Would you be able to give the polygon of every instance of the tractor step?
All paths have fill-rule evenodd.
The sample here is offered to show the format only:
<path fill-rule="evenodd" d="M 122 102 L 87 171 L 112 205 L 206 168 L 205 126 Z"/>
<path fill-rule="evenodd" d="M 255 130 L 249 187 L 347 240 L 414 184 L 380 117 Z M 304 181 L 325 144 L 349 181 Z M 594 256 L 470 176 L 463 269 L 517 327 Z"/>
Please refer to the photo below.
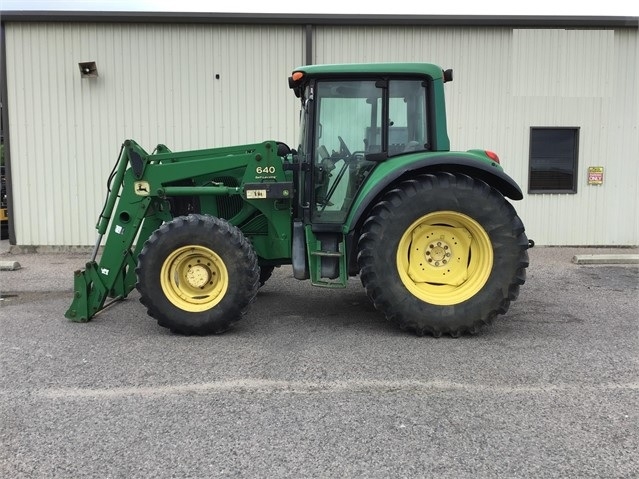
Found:
<path fill-rule="evenodd" d="M 311 283 L 315 286 L 331 288 L 342 288 L 346 287 L 348 278 L 344 236 L 341 232 L 317 233 L 313 232 L 310 226 L 306 226 L 306 236 L 310 276 Z"/>

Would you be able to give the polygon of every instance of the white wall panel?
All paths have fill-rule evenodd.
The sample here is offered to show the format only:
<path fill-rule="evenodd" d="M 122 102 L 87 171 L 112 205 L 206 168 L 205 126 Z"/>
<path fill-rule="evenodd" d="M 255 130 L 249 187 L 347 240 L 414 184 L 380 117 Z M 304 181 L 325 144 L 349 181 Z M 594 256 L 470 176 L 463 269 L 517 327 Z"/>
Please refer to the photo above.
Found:
<path fill-rule="evenodd" d="M 106 181 L 122 142 L 128 138 L 133 138 L 150 152 L 160 142 L 175 150 L 201 148 L 273 140 L 296 143 L 298 103 L 286 83 L 291 70 L 302 63 L 304 30 L 294 26 L 251 26 L 34 23 L 11 23 L 6 25 L 8 103 L 10 123 L 13 199 L 17 243 L 21 245 L 91 245 L 96 240 L 94 227 L 106 193 Z M 78 62 L 96 61 L 99 75 L 96 79 L 81 79 Z"/>
<path fill-rule="evenodd" d="M 90 245 L 95 239 L 94 225 L 105 195 L 105 183 L 122 141 L 132 137 L 150 151 L 159 142 L 178 150 L 278 139 L 296 145 L 299 104 L 285 83 L 291 69 L 304 63 L 304 26 L 270 26 L 125 24 L 9 23 L 6 28 L 8 97 L 16 238 L 19 245 Z M 521 185 L 526 197 L 515 205 L 537 245 L 639 245 L 639 98 L 638 94 L 639 44 L 637 29 L 590 30 L 435 27 L 382 27 L 315 26 L 314 63 L 389 61 L 429 61 L 455 70 L 455 81 L 446 85 L 449 132 L 452 149 L 486 148 L 497 151 L 507 172 Z M 530 127 L 537 126 L 580 127 L 577 195 L 527 194 Z M 586 183 L 587 166 L 605 166 L 604 186 L 590 186 Z M 96 60 L 100 77 L 94 80 L 80 79 L 77 63 Z"/>
<path fill-rule="evenodd" d="M 388 61 L 427 61 L 455 70 L 454 81 L 446 85 L 448 122 L 451 149 L 485 148 L 498 152 L 507 173 L 517 181 L 524 191 L 524 200 L 514 203 L 527 228 L 529 236 L 541 245 L 639 245 L 639 104 L 638 87 L 639 55 L 637 30 L 593 30 L 483 28 L 379 27 L 327 27 L 317 29 L 315 52 L 317 63 Z M 551 127 L 580 127 L 577 194 L 527 194 L 530 127 L 534 126 Z M 605 166 L 604 186 L 587 186 L 587 166 Z"/>

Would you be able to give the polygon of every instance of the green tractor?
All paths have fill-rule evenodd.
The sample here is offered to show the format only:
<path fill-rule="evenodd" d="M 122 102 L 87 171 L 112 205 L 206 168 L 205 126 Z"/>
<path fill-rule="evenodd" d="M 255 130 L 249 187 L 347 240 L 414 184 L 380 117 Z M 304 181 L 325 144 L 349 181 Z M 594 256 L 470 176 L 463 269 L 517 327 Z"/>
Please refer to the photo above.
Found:
<path fill-rule="evenodd" d="M 358 275 L 373 305 L 400 328 L 418 335 L 453 336 L 474 332 L 508 310 L 525 280 L 529 242 L 522 222 L 508 200 L 523 199 L 520 187 L 501 168 L 497 154 L 483 150 L 451 152 L 446 127 L 444 83 L 452 80 L 452 71 L 424 63 L 382 63 L 378 64 L 314 65 L 294 69 L 288 85 L 301 101 L 299 144 L 295 150 L 278 141 L 209 149 L 175 152 L 160 144 L 149 154 L 132 139 L 124 142 L 109 181 L 109 193 L 97 224 L 98 238 L 91 260 L 75 274 L 74 299 L 65 316 L 73 321 L 86 322 L 104 308 L 137 288 L 143 305 L 159 325 L 184 335 L 218 334 L 228 330 L 248 309 L 259 289 L 277 266 L 290 265 L 294 277 L 324 288 L 345 288 L 350 278 Z M 99 261 L 96 260 L 103 235 L 107 235 Z"/>

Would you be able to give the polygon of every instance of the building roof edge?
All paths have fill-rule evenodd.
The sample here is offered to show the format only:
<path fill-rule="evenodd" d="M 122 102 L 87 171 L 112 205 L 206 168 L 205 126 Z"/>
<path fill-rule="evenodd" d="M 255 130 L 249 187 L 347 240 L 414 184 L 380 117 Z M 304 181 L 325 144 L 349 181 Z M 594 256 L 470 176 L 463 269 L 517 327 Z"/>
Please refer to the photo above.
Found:
<path fill-rule="evenodd" d="M 519 27 L 563 27 L 567 28 L 588 27 L 592 28 L 615 27 L 639 28 L 639 17 L 631 16 L 538 16 L 516 15 L 394 15 L 368 14 L 311 14 L 279 13 L 226 13 L 204 12 L 159 12 L 137 11 L 41 11 L 18 10 L 1 12 L 1 22 L 57 22 L 176 23 L 209 24 L 223 23 L 246 24 L 345 25 L 475 26 L 480 27 L 512 26 Z"/>

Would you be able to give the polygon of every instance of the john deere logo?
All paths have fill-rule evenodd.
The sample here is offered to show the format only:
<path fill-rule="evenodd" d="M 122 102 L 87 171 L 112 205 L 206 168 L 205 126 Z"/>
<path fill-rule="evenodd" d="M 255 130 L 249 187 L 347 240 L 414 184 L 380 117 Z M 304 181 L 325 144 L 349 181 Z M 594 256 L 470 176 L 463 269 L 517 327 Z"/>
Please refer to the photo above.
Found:
<path fill-rule="evenodd" d="M 135 194 L 139 196 L 148 196 L 150 193 L 150 186 L 148 182 L 146 181 L 136 181 L 134 184 Z"/>

